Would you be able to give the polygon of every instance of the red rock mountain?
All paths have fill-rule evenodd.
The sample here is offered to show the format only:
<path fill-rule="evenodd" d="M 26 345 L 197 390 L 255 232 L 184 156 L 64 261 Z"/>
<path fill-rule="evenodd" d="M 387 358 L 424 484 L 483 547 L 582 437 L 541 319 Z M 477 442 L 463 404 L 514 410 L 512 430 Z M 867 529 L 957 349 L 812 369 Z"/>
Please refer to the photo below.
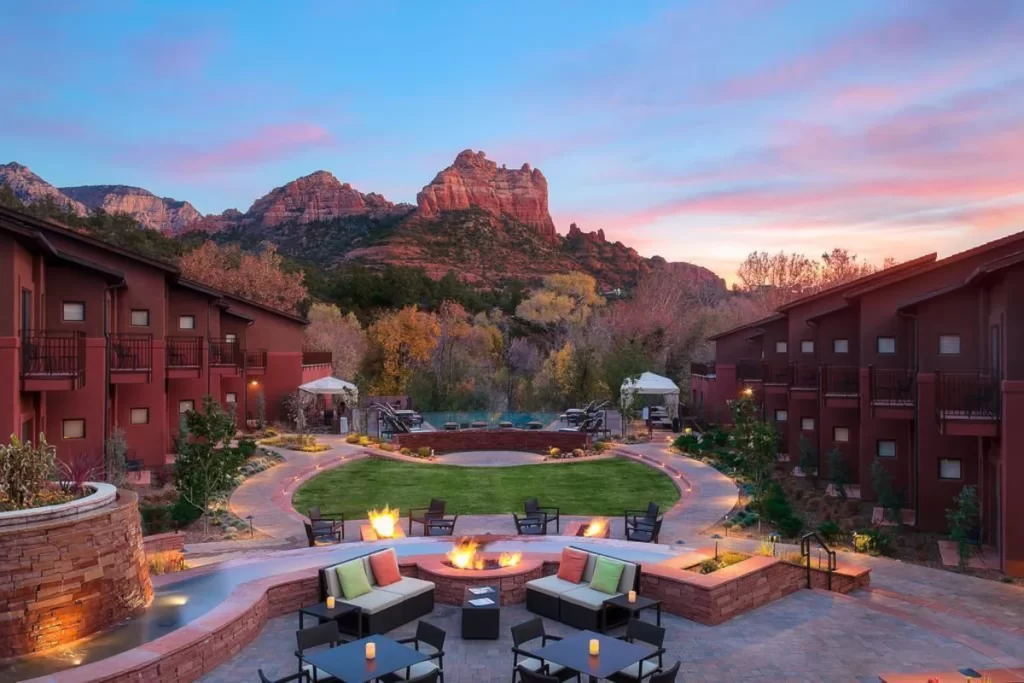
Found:
<path fill-rule="evenodd" d="M 129 214 L 145 227 L 155 230 L 175 234 L 179 233 L 202 217 L 198 210 L 188 202 L 167 198 L 161 198 L 142 188 L 122 185 L 99 185 L 92 186 L 62 187 L 60 192 L 90 209 L 101 209 L 110 214 L 122 213 Z"/>
<path fill-rule="evenodd" d="M 0 165 L 0 185 L 5 185 L 11 189 L 16 197 L 22 202 L 29 204 L 47 200 L 52 200 L 59 206 L 72 211 L 82 217 L 88 214 L 87 208 L 81 203 L 65 195 L 58 189 L 34 173 L 27 167 L 15 162 Z"/>
<path fill-rule="evenodd" d="M 510 170 L 487 159 L 484 151 L 476 152 L 467 149 L 459 154 L 452 165 L 438 173 L 431 183 L 424 187 L 417 195 L 417 207 L 423 217 L 435 217 L 446 211 L 457 211 L 477 207 L 497 217 L 506 216 L 535 229 L 543 236 L 554 242 L 557 238 L 556 230 L 548 210 L 548 183 L 541 171 L 525 164 L 518 170 Z"/>

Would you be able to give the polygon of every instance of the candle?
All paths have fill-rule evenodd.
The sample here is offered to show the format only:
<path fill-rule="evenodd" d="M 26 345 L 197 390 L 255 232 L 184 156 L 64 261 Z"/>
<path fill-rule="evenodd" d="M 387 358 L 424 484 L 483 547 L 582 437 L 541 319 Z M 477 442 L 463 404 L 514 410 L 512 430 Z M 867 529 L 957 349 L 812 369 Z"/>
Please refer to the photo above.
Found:
<path fill-rule="evenodd" d="M 599 655 L 599 640 L 595 639 L 591 639 L 589 642 L 589 651 L 590 655 L 595 656 Z"/>
<path fill-rule="evenodd" d="M 634 603 L 636 602 L 637 594 L 635 590 L 630 590 L 628 593 L 628 598 L 627 598 L 629 603 Z"/>
<path fill-rule="evenodd" d="M 376 648 L 374 642 L 368 642 L 365 646 L 365 655 L 367 659 L 374 659 L 376 655 Z"/>
<path fill-rule="evenodd" d="M 326 602 L 327 608 L 333 610 L 335 607 L 335 597 L 333 596 L 328 596 L 326 600 Z"/>

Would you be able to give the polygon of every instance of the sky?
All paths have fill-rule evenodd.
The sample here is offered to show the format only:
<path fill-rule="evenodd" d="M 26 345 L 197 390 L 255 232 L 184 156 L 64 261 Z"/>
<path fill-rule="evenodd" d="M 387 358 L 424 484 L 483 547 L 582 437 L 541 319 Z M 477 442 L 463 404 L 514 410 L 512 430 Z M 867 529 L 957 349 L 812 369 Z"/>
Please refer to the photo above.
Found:
<path fill-rule="evenodd" d="M 293 179 L 323 168 L 360 190 L 407 202 L 463 149 L 483 150 L 499 164 L 540 167 L 549 183 L 551 213 L 561 233 L 573 222 L 651 255 L 703 264 L 732 281 L 738 263 L 752 250 L 794 251 L 812 255 L 843 246 L 868 261 L 950 253 L 1024 228 L 1024 0 L 690 0 L 686 1 L 524 0 L 504 2 L 331 1 L 120 0 L 0 2 L 0 62 L 8 67 L 0 81 L 0 163 L 18 160 L 54 185 L 129 184 L 192 203 L 205 214 L 249 206 L 255 198 Z"/>

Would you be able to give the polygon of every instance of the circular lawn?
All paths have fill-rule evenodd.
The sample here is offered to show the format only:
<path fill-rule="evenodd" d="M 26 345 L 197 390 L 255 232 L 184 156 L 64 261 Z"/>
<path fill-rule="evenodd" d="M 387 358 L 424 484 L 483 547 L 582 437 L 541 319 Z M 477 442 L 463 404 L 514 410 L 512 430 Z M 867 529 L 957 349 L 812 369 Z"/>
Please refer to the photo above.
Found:
<path fill-rule="evenodd" d="M 679 492 L 668 476 L 645 465 L 618 458 L 518 466 L 476 468 L 408 463 L 370 457 L 336 468 L 312 478 L 297 490 L 292 504 L 299 512 L 318 505 L 325 513 L 342 513 L 349 519 L 365 519 L 368 510 L 386 505 L 400 508 L 403 515 L 412 507 L 426 506 L 431 498 L 445 499 L 449 511 L 461 514 L 495 514 L 521 511 L 525 498 L 536 497 L 544 506 L 557 506 L 564 515 L 618 516 L 626 509 L 641 509 L 651 500 L 667 510 L 679 500 Z"/>

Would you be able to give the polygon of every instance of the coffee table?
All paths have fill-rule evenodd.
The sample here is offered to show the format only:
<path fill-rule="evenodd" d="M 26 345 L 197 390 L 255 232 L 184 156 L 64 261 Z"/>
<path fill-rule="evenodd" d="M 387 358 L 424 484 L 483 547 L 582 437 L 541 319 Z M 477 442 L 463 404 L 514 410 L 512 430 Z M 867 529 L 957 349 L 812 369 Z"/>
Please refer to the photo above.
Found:
<path fill-rule="evenodd" d="M 662 605 L 661 601 L 637 595 L 635 602 L 631 603 L 628 600 L 628 595 L 622 594 L 604 601 L 603 607 L 606 609 L 610 607 L 624 610 L 628 612 L 631 618 L 635 618 L 639 619 L 640 612 L 647 609 L 656 609 L 656 624 L 661 627 L 662 615 Z"/>
<path fill-rule="evenodd" d="M 465 591 L 462 605 L 461 624 L 461 635 L 463 639 L 490 639 L 495 640 L 499 638 L 500 622 L 500 589 L 496 586 L 471 587 L 477 590 L 487 588 L 489 592 L 476 594 L 468 587 Z M 473 605 L 469 601 L 486 598 L 492 600 L 492 604 L 479 606 Z"/>
<path fill-rule="evenodd" d="M 303 660 L 345 683 L 366 683 L 429 659 L 429 655 L 417 651 L 385 636 L 374 635 L 338 647 L 309 651 L 303 654 Z M 365 644 L 373 641 L 376 646 L 376 657 L 370 661 L 365 655 Z"/>
<path fill-rule="evenodd" d="M 317 619 L 317 623 L 320 624 L 333 620 L 340 621 L 342 617 L 356 613 L 357 633 L 355 634 L 358 638 L 362 638 L 361 629 L 361 620 L 357 614 L 362 611 L 358 606 L 347 603 L 340 600 L 336 600 L 334 609 L 329 609 L 326 602 L 322 602 L 317 604 L 305 607 L 299 609 L 299 626 L 300 630 L 304 628 L 304 616 L 307 615 Z"/>
<path fill-rule="evenodd" d="M 590 683 L 606 678 L 623 669 L 642 660 L 657 654 L 658 650 L 654 646 L 640 643 L 632 643 L 591 631 L 582 631 L 558 641 L 553 641 L 547 646 L 531 651 L 535 657 L 573 669 L 588 677 Z M 589 653 L 589 643 L 592 638 L 599 641 L 599 655 L 593 657 Z"/>

